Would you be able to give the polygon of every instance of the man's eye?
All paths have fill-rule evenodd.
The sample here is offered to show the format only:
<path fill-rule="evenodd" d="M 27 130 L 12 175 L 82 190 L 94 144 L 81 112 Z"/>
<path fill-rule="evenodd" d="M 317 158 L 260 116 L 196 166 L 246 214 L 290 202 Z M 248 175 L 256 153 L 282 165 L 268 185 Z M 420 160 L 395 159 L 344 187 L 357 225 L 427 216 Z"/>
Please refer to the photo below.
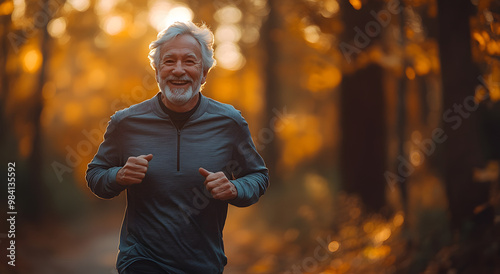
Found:
<path fill-rule="evenodd" d="M 197 63 L 193 60 L 186 60 L 185 63 L 191 65 Z"/>
<path fill-rule="evenodd" d="M 163 62 L 166 64 L 171 64 L 175 63 L 175 61 L 171 59 L 168 59 Z"/>

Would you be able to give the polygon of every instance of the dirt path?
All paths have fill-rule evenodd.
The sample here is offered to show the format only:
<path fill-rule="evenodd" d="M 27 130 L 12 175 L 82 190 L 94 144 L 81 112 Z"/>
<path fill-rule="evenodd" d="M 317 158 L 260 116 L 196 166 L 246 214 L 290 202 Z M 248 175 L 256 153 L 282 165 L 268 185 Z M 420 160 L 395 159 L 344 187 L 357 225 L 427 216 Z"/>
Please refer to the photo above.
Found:
<path fill-rule="evenodd" d="M 118 251 L 119 235 L 123 213 L 123 208 L 118 207 L 105 209 L 85 216 L 68 223 L 49 222 L 41 224 L 25 226 L 19 235 L 18 254 L 15 271 L 7 271 L 7 273 L 26 274 L 108 274 L 118 274 L 115 268 L 116 256 Z M 230 223 L 225 234 L 226 248 L 227 255 L 237 259 L 229 261 L 237 263 L 242 261 L 235 258 L 244 255 L 239 253 L 238 242 L 230 240 L 239 237 L 237 233 L 238 225 Z M 225 273 L 233 274 L 244 273 L 245 266 L 237 265 L 230 263 L 227 267 Z M 4 273 L 2 268 L 0 272 Z"/>

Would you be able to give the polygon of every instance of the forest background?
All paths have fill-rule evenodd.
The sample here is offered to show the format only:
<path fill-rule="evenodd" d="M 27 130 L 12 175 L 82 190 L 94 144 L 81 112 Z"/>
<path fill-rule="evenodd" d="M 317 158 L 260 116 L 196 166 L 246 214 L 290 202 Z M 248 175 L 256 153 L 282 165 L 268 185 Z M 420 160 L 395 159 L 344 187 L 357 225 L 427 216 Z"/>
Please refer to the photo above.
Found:
<path fill-rule="evenodd" d="M 156 33 L 175 21 L 191 20 L 205 23 L 214 31 L 217 66 L 209 74 L 203 94 L 236 107 L 248 121 L 256 145 L 270 169 L 271 186 L 258 204 L 248 208 L 230 208 L 224 235 L 228 264 L 225 273 L 491 273 L 500 271 L 500 199 L 499 180 L 500 136 L 500 1 L 485 0 L 385 0 L 240 0 L 188 1 L 155 0 L 0 0 L 0 175 L 0 273 L 114 273 L 119 231 L 125 206 L 124 194 L 112 200 L 100 200 L 89 191 L 84 178 L 87 165 L 97 150 L 110 116 L 116 111 L 154 96 L 159 91 L 147 57 L 149 43 L 156 38 Z M 12 223 L 7 220 L 15 210 L 15 267 L 10 265 Z M 15 190 L 9 188 L 8 179 L 15 178 Z"/>

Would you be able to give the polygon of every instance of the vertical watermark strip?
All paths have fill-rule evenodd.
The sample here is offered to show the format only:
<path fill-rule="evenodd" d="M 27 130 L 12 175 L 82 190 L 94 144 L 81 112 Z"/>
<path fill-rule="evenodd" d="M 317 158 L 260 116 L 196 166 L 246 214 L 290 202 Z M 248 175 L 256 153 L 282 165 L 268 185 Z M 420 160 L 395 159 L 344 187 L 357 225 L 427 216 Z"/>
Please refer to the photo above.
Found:
<path fill-rule="evenodd" d="M 16 162 L 8 162 L 7 167 L 7 192 L 8 196 L 7 205 L 7 216 L 8 232 L 7 236 L 9 240 L 7 249 L 8 265 L 15 266 L 16 252 L 16 244 L 15 240 L 16 236 L 16 217 L 17 213 L 16 206 Z"/>

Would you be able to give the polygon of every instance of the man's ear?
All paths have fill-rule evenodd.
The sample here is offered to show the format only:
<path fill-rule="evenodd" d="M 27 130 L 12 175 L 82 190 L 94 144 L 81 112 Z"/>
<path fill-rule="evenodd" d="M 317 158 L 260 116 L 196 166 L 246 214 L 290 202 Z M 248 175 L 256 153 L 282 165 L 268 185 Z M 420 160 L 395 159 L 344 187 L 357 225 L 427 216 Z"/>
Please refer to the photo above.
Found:
<path fill-rule="evenodd" d="M 155 67 L 155 78 L 157 82 L 158 84 L 159 82 L 158 71 Z"/>

